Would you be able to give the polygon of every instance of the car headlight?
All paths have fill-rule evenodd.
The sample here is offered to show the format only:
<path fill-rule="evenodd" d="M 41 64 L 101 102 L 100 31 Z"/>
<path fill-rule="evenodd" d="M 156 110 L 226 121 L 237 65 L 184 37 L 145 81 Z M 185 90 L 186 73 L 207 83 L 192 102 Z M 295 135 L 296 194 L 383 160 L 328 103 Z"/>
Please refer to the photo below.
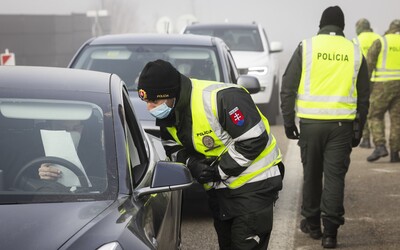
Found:
<path fill-rule="evenodd" d="M 266 75 L 268 72 L 268 68 L 266 67 L 249 67 L 248 70 L 248 74 L 255 75 Z"/>
<path fill-rule="evenodd" d="M 96 249 L 99 250 L 123 250 L 119 243 L 117 242 L 109 242 L 111 243 L 106 243 L 106 244 Z"/>

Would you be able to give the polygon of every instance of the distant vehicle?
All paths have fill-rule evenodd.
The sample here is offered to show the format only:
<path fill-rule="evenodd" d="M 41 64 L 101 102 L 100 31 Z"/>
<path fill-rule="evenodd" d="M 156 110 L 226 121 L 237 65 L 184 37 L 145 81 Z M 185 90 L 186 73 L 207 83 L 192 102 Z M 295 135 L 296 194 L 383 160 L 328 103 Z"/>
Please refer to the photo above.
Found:
<path fill-rule="evenodd" d="M 180 232 L 182 189 L 191 185 L 193 180 L 188 170 L 183 164 L 161 161 L 155 147 L 161 143 L 159 139 L 144 132 L 137 120 L 125 86 L 119 77 L 115 74 L 63 68 L 19 66 L 2 66 L 0 70 L 0 169 L 0 212 L 1 216 L 0 239 L 2 249 L 180 249 Z M 57 180 L 43 180 L 38 177 L 38 168 L 43 163 L 49 163 L 62 169 L 62 177 Z M 81 133 L 76 134 L 71 130 L 58 127 L 72 122 L 80 125 Z"/>
<path fill-rule="evenodd" d="M 258 92 L 260 88 L 258 81 L 256 77 L 240 76 L 237 69 L 233 58 L 227 45 L 221 39 L 214 37 L 206 36 L 174 34 L 121 34 L 117 35 L 108 35 L 90 39 L 82 45 L 71 61 L 68 67 L 90 70 L 100 71 L 118 74 L 126 84 L 136 111 L 138 118 L 146 132 L 159 136 L 159 129 L 155 124 L 155 118 L 150 115 L 146 108 L 146 104 L 137 96 L 137 82 L 140 72 L 147 62 L 159 59 L 163 59 L 170 62 L 183 74 L 192 78 L 217 81 L 229 83 L 237 83 L 245 87 L 252 93 Z"/>
<path fill-rule="evenodd" d="M 261 25 L 256 23 L 248 24 L 219 23 L 213 24 L 205 24 L 195 23 L 185 27 L 182 33 L 189 34 L 208 35 L 218 37 L 224 40 L 230 49 L 240 74 L 256 76 L 259 80 L 261 90 L 256 94 L 251 96 L 261 111 L 268 119 L 270 124 L 275 125 L 279 113 L 279 95 L 280 81 L 279 62 L 273 53 L 280 52 L 283 50 L 281 42 L 269 42 L 268 38 L 265 31 Z"/>

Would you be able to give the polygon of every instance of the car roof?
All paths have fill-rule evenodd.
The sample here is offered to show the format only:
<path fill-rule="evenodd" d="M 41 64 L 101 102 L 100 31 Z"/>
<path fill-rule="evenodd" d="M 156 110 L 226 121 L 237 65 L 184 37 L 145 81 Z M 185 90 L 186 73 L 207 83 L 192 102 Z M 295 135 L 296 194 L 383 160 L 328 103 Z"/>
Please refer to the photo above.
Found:
<path fill-rule="evenodd" d="M 198 35 L 176 34 L 148 34 L 115 34 L 102 36 L 95 38 L 89 42 L 91 46 L 92 45 L 98 45 L 121 44 L 167 44 L 187 45 L 210 46 L 215 46 L 215 40 L 220 38 L 208 36 Z"/>
<path fill-rule="evenodd" d="M 206 29 L 213 28 L 257 28 L 258 26 L 258 24 L 254 23 L 250 23 L 246 24 L 242 23 L 194 23 L 186 26 L 186 28 L 194 29 L 199 28 L 208 28 Z"/>
<path fill-rule="evenodd" d="M 110 80 L 111 74 L 107 73 L 92 71 L 76 69 L 56 67 L 21 66 L 0 66 L 0 88 L 5 89 L 7 88 L 12 89 L 21 89 L 25 91 L 34 90 L 52 90 L 69 91 L 94 92 L 109 93 L 110 89 Z"/>

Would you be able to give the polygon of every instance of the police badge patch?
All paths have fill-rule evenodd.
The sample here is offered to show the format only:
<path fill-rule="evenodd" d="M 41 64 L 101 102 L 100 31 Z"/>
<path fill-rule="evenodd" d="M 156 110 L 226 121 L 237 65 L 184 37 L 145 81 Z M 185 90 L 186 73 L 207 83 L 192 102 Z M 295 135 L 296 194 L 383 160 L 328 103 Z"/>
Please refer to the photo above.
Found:
<path fill-rule="evenodd" d="M 203 137 L 202 140 L 203 145 L 207 146 L 206 147 L 210 149 L 214 147 L 214 143 L 215 143 L 213 138 L 210 136 L 207 135 Z"/>
<path fill-rule="evenodd" d="M 141 99 L 142 100 L 146 100 L 147 98 L 147 94 L 145 90 L 141 89 L 138 91 L 138 94 Z"/>
<path fill-rule="evenodd" d="M 233 123 L 238 126 L 243 126 L 244 124 L 244 116 L 238 107 L 236 107 L 230 111 L 229 112 L 230 117 Z"/>

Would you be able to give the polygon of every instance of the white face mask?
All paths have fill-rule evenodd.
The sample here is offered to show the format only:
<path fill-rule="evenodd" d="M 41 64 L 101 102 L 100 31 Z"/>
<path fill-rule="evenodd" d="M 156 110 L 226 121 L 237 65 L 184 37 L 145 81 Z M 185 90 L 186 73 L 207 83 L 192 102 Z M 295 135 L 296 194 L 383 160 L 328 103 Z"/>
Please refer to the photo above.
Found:
<path fill-rule="evenodd" d="M 164 103 L 154 108 L 149 111 L 151 115 L 158 119 L 163 119 L 167 117 L 170 113 L 172 109 L 172 108 L 167 105 L 165 100 L 165 102 Z"/>

